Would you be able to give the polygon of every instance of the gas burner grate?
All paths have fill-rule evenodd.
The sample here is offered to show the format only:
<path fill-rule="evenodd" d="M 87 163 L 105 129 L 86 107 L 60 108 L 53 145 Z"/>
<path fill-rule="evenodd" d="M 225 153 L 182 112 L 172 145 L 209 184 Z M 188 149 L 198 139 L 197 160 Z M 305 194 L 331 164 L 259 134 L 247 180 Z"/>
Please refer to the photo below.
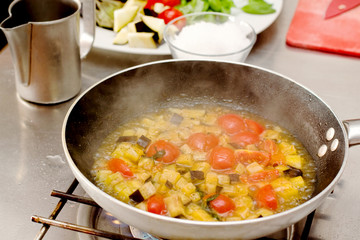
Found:
<path fill-rule="evenodd" d="M 51 191 L 51 196 L 54 197 L 60 198 L 60 199 L 53 211 L 48 218 L 34 215 L 30 218 L 34 222 L 42 224 L 42 226 L 34 240 L 40 240 L 44 238 L 49 228 L 52 226 L 74 231 L 87 234 L 98 237 L 117 240 L 144 240 L 141 238 L 131 237 L 116 233 L 102 230 L 62 221 L 56 220 L 57 217 L 67 202 L 68 200 L 100 209 L 102 208 L 94 201 L 90 198 L 77 195 L 73 194 L 73 193 L 79 184 L 75 178 L 69 187 L 66 192 L 63 192 L 55 190 Z M 304 240 L 308 239 L 315 212 L 315 211 L 308 215 L 306 219 L 304 224 L 299 236 L 295 236 L 295 225 L 292 225 L 286 229 L 286 239 L 291 240 L 299 239 L 300 240 Z M 275 240 L 274 238 L 268 237 L 264 237 L 257 240 Z"/>

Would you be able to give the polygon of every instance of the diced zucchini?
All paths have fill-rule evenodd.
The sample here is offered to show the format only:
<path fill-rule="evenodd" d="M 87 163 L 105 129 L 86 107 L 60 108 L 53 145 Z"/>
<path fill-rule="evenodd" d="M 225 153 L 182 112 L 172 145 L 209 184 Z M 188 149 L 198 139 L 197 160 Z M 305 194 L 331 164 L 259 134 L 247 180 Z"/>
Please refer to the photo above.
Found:
<path fill-rule="evenodd" d="M 132 161 L 130 162 L 137 163 L 140 159 L 141 157 L 144 153 L 140 146 L 133 144 L 129 142 L 121 142 L 112 153 L 111 156 L 115 158 L 121 158 L 125 160 Z"/>
<path fill-rule="evenodd" d="M 223 174 L 218 174 L 218 184 L 221 186 L 229 185 L 230 183 L 230 179 L 229 175 Z"/>
<path fill-rule="evenodd" d="M 303 188 L 304 186 L 305 188 L 305 183 L 303 177 L 301 176 L 296 176 L 298 177 L 290 178 L 290 182 L 291 182 L 293 186 L 299 189 Z"/>
<path fill-rule="evenodd" d="M 243 164 L 239 163 L 239 165 L 238 163 L 235 169 L 235 173 L 236 172 L 240 174 L 242 174 L 246 172 L 246 168 Z"/>
<path fill-rule="evenodd" d="M 176 217 L 183 214 L 184 212 L 184 205 L 183 205 L 181 200 L 179 196 L 180 195 L 171 195 L 168 197 L 164 198 L 164 201 L 170 216 L 172 217 Z"/>
<path fill-rule="evenodd" d="M 187 183 L 189 183 L 185 178 L 181 177 L 180 177 L 178 181 L 177 181 L 175 185 L 177 189 L 181 190 L 182 188 L 186 186 Z"/>
<path fill-rule="evenodd" d="M 211 167 L 209 163 L 207 162 L 195 162 L 192 168 L 191 169 L 191 170 L 196 171 L 201 171 L 205 173 L 203 174 L 207 174 L 210 171 Z"/>
<path fill-rule="evenodd" d="M 255 214 L 259 216 L 257 217 L 264 217 L 269 216 L 275 214 L 270 210 L 265 208 L 261 208 L 257 210 L 256 210 Z"/>
<path fill-rule="evenodd" d="M 279 132 L 274 130 L 265 130 L 262 134 L 263 137 L 269 139 L 273 139 L 275 140 L 280 139 Z"/>
<path fill-rule="evenodd" d="M 109 176 L 110 175 L 114 173 L 110 170 L 99 170 L 96 172 L 95 179 L 96 181 L 100 183 L 104 183 L 105 181 Z"/>
<path fill-rule="evenodd" d="M 149 198 L 156 193 L 156 189 L 152 183 L 153 182 L 149 181 L 147 182 L 140 187 L 139 190 L 141 194 L 145 200 Z"/>
<path fill-rule="evenodd" d="M 287 155 L 286 158 L 286 164 L 293 167 L 298 169 L 302 169 L 302 160 L 301 156 L 297 155 Z"/>
<path fill-rule="evenodd" d="M 274 168 L 280 171 L 278 172 L 283 172 L 289 169 L 289 167 L 285 165 L 279 165 Z"/>
<path fill-rule="evenodd" d="M 185 166 L 190 166 L 192 165 L 194 161 L 193 162 L 193 158 L 191 154 L 180 154 L 176 161 L 177 164 Z"/>
<path fill-rule="evenodd" d="M 216 193 L 217 183 L 218 185 L 218 179 L 217 174 L 213 172 L 209 172 L 206 176 L 205 180 L 206 188 L 206 193 L 208 194 L 212 193 Z"/>
<path fill-rule="evenodd" d="M 293 186 L 291 182 L 285 178 L 283 177 L 281 177 L 271 182 L 271 184 L 277 194 L 278 195 L 284 199 L 286 201 L 290 201 L 297 197 L 299 193 L 297 188 Z"/>
<path fill-rule="evenodd" d="M 165 184 L 168 180 L 171 184 L 175 185 L 178 180 L 179 180 L 181 176 L 179 172 L 167 169 L 163 169 L 161 176 L 159 180 L 161 184 L 162 183 Z"/>
<path fill-rule="evenodd" d="M 284 155 L 296 154 L 297 152 L 295 146 L 286 142 L 282 142 L 278 145 L 280 150 Z"/>
<path fill-rule="evenodd" d="M 153 168 L 155 164 L 153 159 L 151 158 L 145 157 L 141 157 L 138 163 L 138 167 L 141 168 L 142 168 L 149 171 Z"/>
<path fill-rule="evenodd" d="M 193 157 L 194 161 L 206 161 L 207 159 L 207 153 L 205 152 L 194 151 L 193 153 Z"/>
<path fill-rule="evenodd" d="M 207 212 L 200 207 L 200 206 L 193 203 L 190 203 L 186 208 L 186 215 L 190 217 L 190 219 L 194 220 L 203 221 L 214 221 L 214 218 Z"/>
<path fill-rule="evenodd" d="M 199 192 L 195 192 L 191 194 L 190 193 L 190 197 L 191 201 L 195 203 L 201 200 L 201 194 Z"/>
<path fill-rule="evenodd" d="M 183 144 L 180 148 L 181 152 L 185 154 L 192 154 L 192 150 L 187 144 Z"/>
<path fill-rule="evenodd" d="M 181 187 L 181 191 L 187 196 L 189 196 L 193 193 L 196 192 L 196 188 L 194 184 L 192 183 L 187 183 L 182 189 Z"/>
<path fill-rule="evenodd" d="M 146 202 L 142 202 L 136 205 L 135 206 L 135 207 L 144 211 L 147 211 L 147 206 Z"/>
<path fill-rule="evenodd" d="M 246 166 L 246 170 L 251 174 L 263 171 L 264 169 L 261 165 L 256 162 L 252 162 L 252 163 Z"/>

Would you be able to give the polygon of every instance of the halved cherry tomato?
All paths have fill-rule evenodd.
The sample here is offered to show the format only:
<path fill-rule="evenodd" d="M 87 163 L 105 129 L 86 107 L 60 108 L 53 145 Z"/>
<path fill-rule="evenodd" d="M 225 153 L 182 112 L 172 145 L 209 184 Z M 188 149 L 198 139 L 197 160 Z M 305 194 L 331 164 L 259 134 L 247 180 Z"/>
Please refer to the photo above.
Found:
<path fill-rule="evenodd" d="M 165 203 L 163 197 L 159 195 L 154 195 L 148 199 L 147 204 L 147 211 L 153 213 L 161 215 L 165 215 L 166 213 L 167 212 Z"/>
<path fill-rule="evenodd" d="M 246 126 L 243 118 L 238 115 L 234 114 L 225 114 L 218 118 L 218 124 L 226 133 L 231 135 L 237 133 L 241 131 L 245 131 L 246 130 Z"/>
<path fill-rule="evenodd" d="M 261 134 L 265 129 L 261 124 L 253 120 L 249 119 L 244 119 L 246 127 L 247 127 L 247 130 L 253 132 L 257 134 Z"/>
<path fill-rule="evenodd" d="M 144 8 L 149 9 L 153 9 L 153 7 L 155 4 L 156 3 L 161 3 L 165 5 L 166 6 L 174 7 L 180 4 L 181 2 L 181 0 L 148 0 L 145 6 L 144 7 Z"/>
<path fill-rule="evenodd" d="M 267 208 L 272 210 L 276 210 L 278 206 L 278 203 L 276 194 L 274 190 L 270 184 L 269 184 L 260 188 L 255 195 L 255 200 L 258 206 L 261 207 Z"/>
<path fill-rule="evenodd" d="M 278 170 L 277 169 L 273 169 L 271 170 L 267 170 L 251 174 L 247 176 L 245 175 L 240 176 L 241 181 L 249 183 L 265 182 L 269 182 L 274 180 L 280 176 L 280 174 Z"/>
<path fill-rule="evenodd" d="M 108 164 L 108 168 L 113 172 L 119 172 L 125 177 L 133 177 L 134 174 L 133 173 L 130 168 L 124 160 L 116 158 L 113 158 L 109 160 Z"/>
<path fill-rule="evenodd" d="M 191 149 L 196 150 L 198 150 L 206 152 L 218 145 L 219 139 L 213 134 L 200 133 L 202 132 L 198 133 L 195 133 L 190 136 L 187 141 L 187 143 Z"/>
<path fill-rule="evenodd" d="M 257 146 L 259 149 L 264 151 L 267 152 L 272 155 L 276 153 L 278 148 L 277 147 L 277 146 L 274 140 L 270 139 L 265 139 L 261 141 L 257 144 Z"/>
<path fill-rule="evenodd" d="M 147 158 L 148 157 L 153 157 L 158 161 L 163 163 L 168 164 L 175 162 L 180 153 L 178 147 L 169 142 L 163 140 L 159 140 L 152 144 L 151 144 L 146 153 Z"/>
<path fill-rule="evenodd" d="M 235 157 L 237 161 L 245 165 L 249 165 L 251 163 L 256 162 L 260 164 L 260 165 L 267 166 L 270 160 L 270 154 L 265 152 L 255 151 L 248 150 L 242 149 L 238 149 L 240 150 L 235 150 Z"/>
<path fill-rule="evenodd" d="M 159 14 L 158 13 L 158 18 L 163 19 L 165 23 L 166 24 L 172 20 L 183 15 L 183 13 L 179 10 L 171 7 L 163 11 Z M 180 24 L 180 21 L 175 24 L 180 26 L 177 27 L 183 27 L 185 24 L 187 22 L 184 22 L 184 24 Z"/>
<path fill-rule="evenodd" d="M 258 143 L 260 140 L 260 138 L 258 134 L 252 132 L 246 131 L 242 132 L 240 132 L 235 134 L 230 137 L 230 142 L 235 145 L 242 148 L 246 147 L 248 145 Z"/>
<path fill-rule="evenodd" d="M 230 212 L 235 210 L 236 207 L 235 204 L 232 199 L 231 199 L 225 195 L 221 194 L 220 194 L 213 200 L 209 201 L 209 203 L 212 209 L 216 211 L 217 213 L 222 214 L 230 213 Z M 212 196 L 208 196 L 208 198 L 210 197 Z"/>
<path fill-rule="evenodd" d="M 160 2 L 164 4 L 166 6 L 174 7 L 180 4 L 181 2 L 181 0 L 161 0 Z"/>
<path fill-rule="evenodd" d="M 286 163 L 286 159 L 284 155 L 285 154 L 279 153 L 278 153 L 271 155 L 271 157 L 270 164 L 274 166 L 280 165 L 284 165 Z"/>
<path fill-rule="evenodd" d="M 209 162 L 213 169 L 218 170 L 227 170 L 231 168 L 235 165 L 236 162 L 234 152 L 232 149 L 225 147 L 220 146 L 216 146 L 211 152 L 209 158 Z"/>

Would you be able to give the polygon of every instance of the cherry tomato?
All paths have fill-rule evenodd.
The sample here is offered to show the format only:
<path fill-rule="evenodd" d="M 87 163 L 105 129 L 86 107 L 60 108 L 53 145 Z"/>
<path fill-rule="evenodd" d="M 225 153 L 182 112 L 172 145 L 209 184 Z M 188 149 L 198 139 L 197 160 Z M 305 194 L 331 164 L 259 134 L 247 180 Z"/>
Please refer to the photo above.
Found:
<path fill-rule="evenodd" d="M 234 152 L 232 149 L 220 146 L 215 146 L 217 147 L 214 147 L 210 154 L 209 158 L 209 162 L 213 169 L 218 170 L 227 170 L 231 168 L 235 165 L 236 162 Z"/>
<path fill-rule="evenodd" d="M 218 124 L 226 133 L 231 135 L 237 133 L 241 131 L 245 131 L 246 130 L 246 126 L 243 118 L 238 115 L 234 114 L 226 114 L 218 118 Z"/>
<path fill-rule="evenodd" d="M 255 121 L 250 119 L 244 119 L 246 127 L 247 127 L 247 130 L 255 133 L 259 135 L 260 134 L 265 130 L 265 129 L 262 125 Z"/>
<path fill-rule="evenodd" d="M 109 160 L 108 164 L 108 168 L 113 172 L 119 172 L 125 177 L 133 177 L 134 174 L 133 173 L 129 167 L 124 160 L 116 158 L 113 158 Z"/>
<path fill-rule="evenodd" d="M 235 156 L 237 161 L 245 165 L 249 165 L 251 163 L 256 162 L 260 164 L 260 165 L 267 166 L 270 160 L 270 154 L 265 152 L 255 151 L 253 151 L 241 149 L 235 151 Z"/>
<path fill-rule="evenodd" d="M 181 2 L 181 0 L 161 0 L 160 2 L 164 4 L 166 6 L 174 7 L 180 4 Z"/>
<path fill-rule="evenodd" d="M 148 199 L 147 204 L 147 211 L 153 213 L 161 215 L 165 215 L 166 213 L 167 212 L 165 203 L 163 197 L 159 195 L 154 195 Z"/>
<path fill-rule="evenodd" d="M 284 155 L 281 153 L 277 153 L 272 155 L 271 156 L 270 164 L 274 166 L 280 165 L 284 165 L 286 163 L 286 159 Z"/>
<path fill-rule="evenodd" d="M 153 7 L 155 4 L 156 3 L 160 2 L 160 0 L 147 0 L 147 2 L 145 6 L 143 7 L 146 9 L 153 9 Z"/>
<path fill-rule="evenodd" d="M 271 170 L 267 170 L 251 174 L 247 176 L 242 175 L 241 178 L 240 176 L 241 181 L 251 183 L 265 182 L 269 182 L 274 180 L 280 176 L 280 174 L 278 170 L 277 169 L 273 169 Z"/>
<path fill-rule="evenodd" d="M 158 140 L 158 141 L 152 144 L 151 144 L 146 153 L 147 158 L 148 157 L 153 157 L 158 161 L 163 163 L 168 164 L 175 162 L 180 153 L 178 147 L 169 142 L 162 140 Z"/>
<path fill-rule="evenodd" d="M 181 2 L 181 0 L 148 0 L 145 6 L 144 7 L 144 8 L 149 9 L 153 9 L 153 7 L 155 4 L 156 3 L 161 3 L 165 5 L 166 6 L 174 7 L 180 4 Z"/>
<path fill-rule="evenodd" d="M 191 149 L 196 150 L 198 150 L 206 152 L 218 145 L 219 140 L 214 134 L 198 133 L 194 133 L 188 138 L 187 143 Z"/>
<path fill-rule="evenodd" d="M 177 9 L 171 7 L 163 11 L 159 14 L 158 13 L 158 18 L 163 19 L 165 23 L 166 24 L 172 20 L 183 15 L 181 11 Z"/>
<path fill-rule="evenodd" d="M 277 146 L 274 140 L 270 139 L 265 139 L 261 141 L 260 141 L 257 145 L 258 148 L 263 151 L 267 152 L 272 155 L 276 153 L 277 151 Z"/>
<path fill-rule="evenodd" d="M 225 214 L 235 210 L 236 207 L 235 204 L 232 199 L 231 199 L 225 195 L 221 194 L 220 194 L 213 200 L 209 201 L 209 203 L 212 209 L 216 211 L 217 213 L 221 214 Z M 209 197 L 211 197 L 210 195 Z"/>
<path fill-rule="evenodd" d="M 258 206 L 261 207 L 267 208 L 272 210 L 276 210 L 278 205 L 278 203 L 275 191 L 274 190 L 270 184 L 269 184 L 260 188 L 255 195 L 255 199 Z"/>
<path fill-rule="evenodd" d="M 254 144 L 260 141 L 260 138 L 258 134 L 252 132 L 246 131 L 242 132 L 240 132 L 235 134 L 230 137 L 230 141 L 237 146 L 243 148 L 247 146 L 247 145 Z"/>

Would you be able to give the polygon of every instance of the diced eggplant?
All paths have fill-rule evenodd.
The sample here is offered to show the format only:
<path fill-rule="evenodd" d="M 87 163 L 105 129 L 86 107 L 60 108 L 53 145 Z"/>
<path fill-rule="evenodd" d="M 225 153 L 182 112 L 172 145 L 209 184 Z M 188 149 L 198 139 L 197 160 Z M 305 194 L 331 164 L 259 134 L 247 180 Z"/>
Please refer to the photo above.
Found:
<path fill-rule="evenodd" d="M 139 190 L 139 189 L 137 190 L 130 195 L 129 198 L 134 201 L 138 203 L 143 202 L 144 200 L 144 199 L 142 195 Z"/>
<path fill-rule="evenodd" d="M 138 139 L 137 144 L 145 149 L 151 142 L 151 140 L 145 136 L 143 135 Z"/>
<path fill-rule="evenodd" d="M 203 171 L 199 171 L 195 170 L 196 171 L 190 171 L 191 179 L 194 180 L 204 180 L 205 178 L 204 173 Z"/>
<path fill-rule="evenodd" d="M 170 181 L 166 181 L 165 186 L 169 188 L 170 189 L 174 188 L 173 187 L 173 185 Z"/>
<path fill-rule="evenodd" d="M 157 17 L 158 15 L 154 10 L 150 9 L 144 8 L 144 13 L 146 16 L 150 16 Z"/>
<path fill-rule="evenodd" d="M 240 175 L 238 174 L 229 174 L 230 179 L 230 183 L 236 183 L 240 182 Z"/>
<path fill-rule="evenodd" d="M 157 48 L 156 41 L 155 43 L 154 37 L 155 33 L 143 32 L 129 32 L 128 35 L 128 39 L 129 47 L 138 48 Z"/>
<path fill-rule="evenodd" d="M 285 174 L 290 177 L 292 178 L 295 177 L 302 176 L 303 174 L 302 170 L 289 166 L 288 165 L 289 169 L 288 169 L 284 171 L 283 170 L 284 174 Z"/>
<path fill-rule="evenodd" d="M 129 142 L 134 143 L 136 142 L 137 138 L 136 136 L 121 136 L 117 139 L 117 143 L 125 142 Z"/>
<path fill-rule="evenodd" d="M 143 21 L 142 21 L 135 23 L 136 31 L 136 32 L 141 33 L 141 32 L 150 33 L 154 33 L 152 37 L 155 42 L 159 42 L 160 39 L 159 34 L 146 25 Z"/>
<path fill-rule="evenodd" d="M 170 121 L 172 123 L 176 125 L 180 125 L 184 118 L 180 115 L 176 113 L 174 113 L 171 118 Z"/>

